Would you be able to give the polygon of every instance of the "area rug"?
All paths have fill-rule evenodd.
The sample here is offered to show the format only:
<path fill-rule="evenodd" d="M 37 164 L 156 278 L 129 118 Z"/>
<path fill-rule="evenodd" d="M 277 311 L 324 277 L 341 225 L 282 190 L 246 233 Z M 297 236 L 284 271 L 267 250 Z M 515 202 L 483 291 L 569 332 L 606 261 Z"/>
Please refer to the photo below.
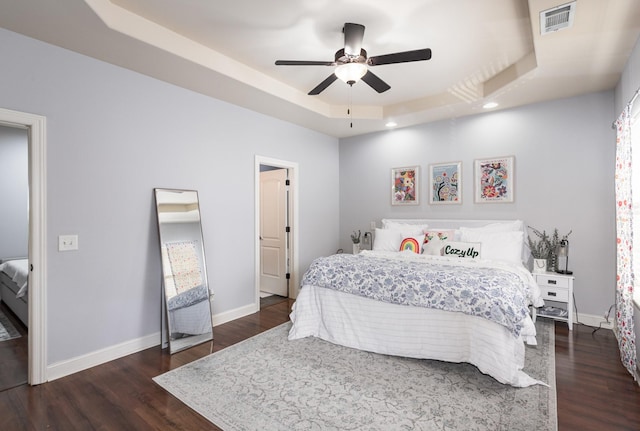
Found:
<path fill-rule="evenodd" d="M 364 352 L 339 346 L 315 338 L 287 341 L 287 335 L 291 325 L 287 323 L 196 361 L 154 378 L 155 382 L 216 425 L 225 431 L 268 430 L 490 430 L 557 430 L 555 380 L 554 325 L 541 319 L 537 323 L 539 346 L 528 346 L 525 370 L 530 376 L 549 383 L 550 387 L 539 385 L 526 388 L 516 388 L 501 384 L 471 365 L 395 357 Z"/>
<path fill-rule="evenodd" d="M 21 337 L 20 333 L 14 326 L 6 315 L 0 310 L 0 341 L 6 341 L 12 339 Z"/>

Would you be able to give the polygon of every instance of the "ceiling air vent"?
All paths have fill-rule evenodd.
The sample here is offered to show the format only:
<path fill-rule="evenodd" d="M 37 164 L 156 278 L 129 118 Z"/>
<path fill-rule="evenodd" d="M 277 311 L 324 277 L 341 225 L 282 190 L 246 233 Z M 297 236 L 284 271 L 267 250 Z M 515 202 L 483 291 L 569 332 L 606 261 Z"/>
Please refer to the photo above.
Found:
<path fill-rule="evenodd" d="M 576 1 L 562 5 L 540 12 L 540 26 L 542 35 L 554 32 L 572 26 L 575 13 Z"/>

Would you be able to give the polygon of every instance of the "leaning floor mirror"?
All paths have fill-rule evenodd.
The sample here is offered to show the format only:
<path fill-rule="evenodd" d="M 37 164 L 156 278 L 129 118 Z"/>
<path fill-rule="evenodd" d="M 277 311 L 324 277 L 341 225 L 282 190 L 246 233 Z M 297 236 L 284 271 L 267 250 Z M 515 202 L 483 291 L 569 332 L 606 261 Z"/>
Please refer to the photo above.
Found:
<path fill-rule="evenodd" d="M 210 293 L 208 285 L 198 195 L 197 191 L 191 190 L 163 189 L 154 188 L 158 223 L 162 266 L 163 314 L 162 323 L 162 336 L 163 348 L 168 343 L 171 354 L 213 339 Z"/>

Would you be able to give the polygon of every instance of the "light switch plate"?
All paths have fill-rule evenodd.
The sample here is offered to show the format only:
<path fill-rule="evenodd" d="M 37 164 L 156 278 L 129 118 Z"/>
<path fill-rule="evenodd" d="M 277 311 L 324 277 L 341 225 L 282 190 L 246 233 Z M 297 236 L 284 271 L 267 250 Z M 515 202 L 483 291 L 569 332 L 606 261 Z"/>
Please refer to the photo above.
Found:
<path fill-rule="evenodd" d="M 67 251 L 78 250 L 78 235 L 59 235 L 59 251 Z"/>

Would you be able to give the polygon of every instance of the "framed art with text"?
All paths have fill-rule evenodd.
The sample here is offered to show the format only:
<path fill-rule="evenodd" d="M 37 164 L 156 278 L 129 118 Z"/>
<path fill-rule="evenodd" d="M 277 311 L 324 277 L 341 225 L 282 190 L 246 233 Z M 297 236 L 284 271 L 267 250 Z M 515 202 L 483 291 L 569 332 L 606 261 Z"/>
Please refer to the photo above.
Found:
<path fill-rule="evenodd" d="M 461 173 L 462 162 L 453 162 L 449 163 L 431 164 L 429 168 L 430 196 L 429 204 L 461 204 L 461 186 L 462 182 Z"/>
<path fill-rule="evenodd" d="M 475 160 L 475 203 L 508 203 L 514 201 L 514 193 L 515 159 L 512 155 L 505 157 L 501 157 Z"/>
<path fill-rule="evenodd" d="M 418 193 L 419 187 L 419 166 L 393 168 L 391 171 L 392 191 L 391 196 L 391 205 L 418 205 L 419 203 Z"/>

